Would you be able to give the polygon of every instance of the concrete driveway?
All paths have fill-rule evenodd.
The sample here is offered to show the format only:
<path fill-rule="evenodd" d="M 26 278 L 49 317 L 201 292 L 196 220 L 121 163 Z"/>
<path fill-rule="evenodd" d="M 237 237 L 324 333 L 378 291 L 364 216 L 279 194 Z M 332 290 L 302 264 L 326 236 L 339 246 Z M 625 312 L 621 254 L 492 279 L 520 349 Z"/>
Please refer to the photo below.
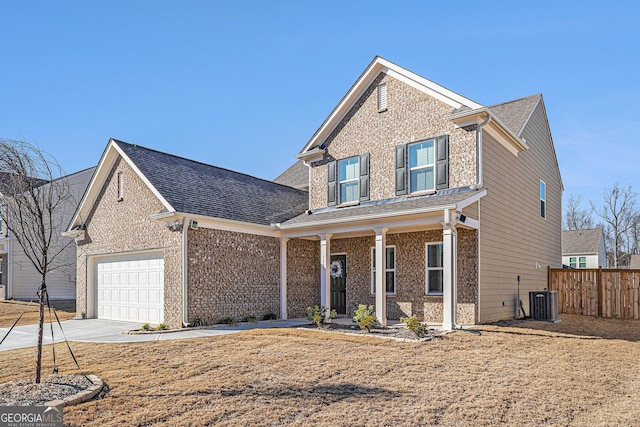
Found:
<path fill-rule="evenodd" d="M 98 319 L 73 319 L 61 322 L 64 335 L 69 341 L 107 343 L 135 342 L 182 339 L 217 336 L 235 333 L 246 330 L 265 328 L 277 328 L 296 327 L 310 323 L 305 319 L 284 320 L 252 324 L 242 324 L 233 326 L 202 329 L 187 329 L 174 332 L 143 334 L 125 334 L 121 332 L 139 329 L 141 324 L 137 323 Z M 0 346 L 0 351 L 37 346 L 37 325 L 16 326 Z M 46 322 L 43 337 L 43 344 L 49 344 L 53 343 L 50 324 Z M 54 324 L 53 335 L 56 343 L 64 342 L 64 337 L 58 324 Z M 0 340 L 4 338 L 9 328 L 0 328 Z"/>

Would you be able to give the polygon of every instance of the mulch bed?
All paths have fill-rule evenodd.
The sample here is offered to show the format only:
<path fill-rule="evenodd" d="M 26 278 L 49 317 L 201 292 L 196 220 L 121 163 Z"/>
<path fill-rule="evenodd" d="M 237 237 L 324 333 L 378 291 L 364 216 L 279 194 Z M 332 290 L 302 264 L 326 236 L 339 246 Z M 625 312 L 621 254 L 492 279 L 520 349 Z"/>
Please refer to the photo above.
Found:
<path fill-rule="evenodd" d="M 403 326 L 377 327 L 368 332 L 367 329 L 363 330 L 356 324 L 350 325 L 338 323 L 330 323 L 326 329 L 319 328 L 314 324 L 301 326 L 302 329 L 312 329 L 329 332 L 354 334 L 373 337 L 386 338 L 407 341 L 428 341 L 438 336 L 443 334 L 443 332 L 435 329 L 430 329 L 425 337 L 419 338 L 412 332 Z"/>
<path fill-rule="evenodd" d="M 55 400 L 61 400 L 79 393 L 87 389 L 94 384 L 83 375 L 56 375 L 42 378 L 40 383 L 36 384 L 33 378 L 26 379 L 0 384 L 0 406 L 42 406 L 46 403 Z"/>

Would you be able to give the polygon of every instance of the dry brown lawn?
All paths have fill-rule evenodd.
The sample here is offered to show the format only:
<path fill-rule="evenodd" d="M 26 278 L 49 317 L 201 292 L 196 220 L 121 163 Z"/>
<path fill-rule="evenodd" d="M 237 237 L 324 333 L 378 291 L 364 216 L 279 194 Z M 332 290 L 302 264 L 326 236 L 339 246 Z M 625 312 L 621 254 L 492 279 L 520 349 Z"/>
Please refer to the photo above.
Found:
<path fill-rule="evenodd" d="M 65 409 L 65 423 L 86 426 L 155 425 L 300 425 L 407 425 L 589 425 L 638 425 L 640 421 L 640 322 L 607 320 L 575 316 L 562 316 L 563 323 L 520 322 L 480 326 L 477 333 L 459 331 L 420 344 L 305 330 L 256 330 L 221 337 L 179 341 L 164 341 L 139 344 L 73 344 L 73 349 L 86 372 L 98 374 L 112 389 L 104 398 Z M 0 352 L 0 383 L 31 376 L 32 349 Z M 78 372 L 62 346 L 56 346 L 62 374 Z"/>
<path fill-rule="evenodd" d="M 39 311 L 39 307 L 37 301 L 30 304 L 28 302 L 8 300 L 6 301 L 0 301 L 0 328 L 11 327 L 23 311 L 26 311 L 16 326 L 34 324 L 38 323 Z M 76 316 L 75 309 L 75 303 L 66 301 L 64 302 L 52 302 L 54 306 L 60 307 L 57 310 L 58 317 L 61 321 L 70 319 Z M 45 321 L 49 322 L 49 311 L 45 306 Z"/>

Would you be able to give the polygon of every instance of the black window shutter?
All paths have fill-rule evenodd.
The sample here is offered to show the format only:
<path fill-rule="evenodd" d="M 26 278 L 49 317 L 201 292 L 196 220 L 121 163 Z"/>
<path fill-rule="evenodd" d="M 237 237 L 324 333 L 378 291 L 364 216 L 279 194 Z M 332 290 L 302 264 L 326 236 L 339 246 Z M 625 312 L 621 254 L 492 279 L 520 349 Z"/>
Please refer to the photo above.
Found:
<path fill-rule="evenodd" d="M 396 195 L 407 195 L 407 173 L 406 150 L 406 145 L 395 146 L 395 177 Z"/>
<path fill-rule="evenodd" d="M 449 188 L 449 136 L 444 136 L 437 138 L 436 143 L 437 156 L 436 163 L 436 188 L 437 190 Z"/>
<path fill-rule="evenodd" d="M 336 205 L 337 195 L 337 188 L 336 169 L 337 165 L 335 160 L 328 162 L 328 188 L 327 186 L 328 194 L 328 206 L 332 206 Z"/>
<path fill-rule="evenodd" d="M 368 201 L 370 197 L 369 190 L 369 185 L 370 181 L 369 176 L 369 153 L 359 155 L 359 163 L 360 169 L 359 184 L 360 194 L 359 201 Z"/>

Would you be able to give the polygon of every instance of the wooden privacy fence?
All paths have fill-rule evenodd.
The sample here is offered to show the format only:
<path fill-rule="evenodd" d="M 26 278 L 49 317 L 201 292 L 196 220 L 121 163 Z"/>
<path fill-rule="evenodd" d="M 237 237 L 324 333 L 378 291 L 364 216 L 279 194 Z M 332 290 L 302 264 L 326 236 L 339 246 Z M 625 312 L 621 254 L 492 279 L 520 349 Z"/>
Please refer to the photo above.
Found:
<path fill-rule="evenodd" d="M 548 289 L 558 291 L 558 313 L 576 314 L 625 319 L 640 319 L 640 270 L 610 269 L 554 269 L 548 268 Z"/>

